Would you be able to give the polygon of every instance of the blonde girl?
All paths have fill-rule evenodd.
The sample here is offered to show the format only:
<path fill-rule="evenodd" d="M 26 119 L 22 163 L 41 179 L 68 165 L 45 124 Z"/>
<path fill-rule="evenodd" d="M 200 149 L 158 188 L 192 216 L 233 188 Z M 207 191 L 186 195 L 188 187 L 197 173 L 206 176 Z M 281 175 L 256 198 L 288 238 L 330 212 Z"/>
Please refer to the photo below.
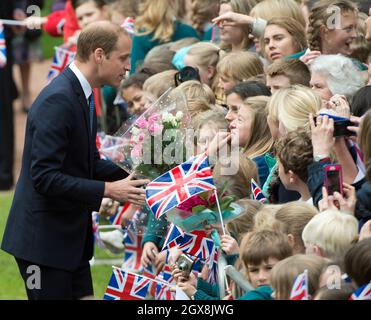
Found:
<path fill-rule="evenodd" d="M 137 65 L 142 63 L 146 55 L 151 49 L 159 44 L 179 40 L 188 37 L 193 37 L 198 38 L 197 32 L 189 25 L 183 23 L 176 19 L 177 6 L 178 6 L 177 0 L 144 0 L 139 7 L 139 16 L 136 18 L 135 25 L 136 32 L 133 38 L 131 61 L 131 73 L 134 73 Z"/>

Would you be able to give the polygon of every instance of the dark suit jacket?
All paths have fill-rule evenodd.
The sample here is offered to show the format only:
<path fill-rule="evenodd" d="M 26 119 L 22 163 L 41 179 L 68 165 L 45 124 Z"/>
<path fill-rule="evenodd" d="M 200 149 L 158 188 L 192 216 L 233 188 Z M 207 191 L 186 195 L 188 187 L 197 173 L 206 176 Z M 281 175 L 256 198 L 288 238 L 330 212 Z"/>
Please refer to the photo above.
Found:
<path fill-rule="evenodd" d="M 17 184 L 2 243 L 2 249 L 19 258 L 42 265 L 73 271 L 83 261 L 89 260 L 93 255 L 92 210 L 99 210 L 104 191 L 104 181 L 113 181 L 126 177 L 126 173 L 111 162 L 100 159 L 95 143 L 96 129 L 96 116 L 93 125 L 93 135 L 90 136 L 88 106 L 80 83 L 70 68 L 66 69 L 46 87 L 45 87 L 33 104 L 28 116 L 26 130 L 21 173 Z"/>

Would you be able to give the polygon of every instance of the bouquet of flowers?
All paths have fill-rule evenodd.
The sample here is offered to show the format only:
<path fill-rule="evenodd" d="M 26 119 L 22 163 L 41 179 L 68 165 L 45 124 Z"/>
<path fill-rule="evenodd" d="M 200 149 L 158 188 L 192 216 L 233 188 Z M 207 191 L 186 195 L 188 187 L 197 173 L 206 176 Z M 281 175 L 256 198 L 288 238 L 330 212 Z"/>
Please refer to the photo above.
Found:
<path fill-rule="evenodd" d="M 108 157 L 123 169 L 129 173 L 135 172 L 137 176 L 152 180 L 181 163 L 190 155 L 186 146 L 186 129 L 191 128 L 191 118 L 188 112 L 185 96 L 180 93 L 176 94 L 172 93 L 169 89 L 140 116 L 130 124 L 124 124 L 114 136 L 119 142 L 110 148 Z M 103 149 L 102 154 L 108 154 Z"/>

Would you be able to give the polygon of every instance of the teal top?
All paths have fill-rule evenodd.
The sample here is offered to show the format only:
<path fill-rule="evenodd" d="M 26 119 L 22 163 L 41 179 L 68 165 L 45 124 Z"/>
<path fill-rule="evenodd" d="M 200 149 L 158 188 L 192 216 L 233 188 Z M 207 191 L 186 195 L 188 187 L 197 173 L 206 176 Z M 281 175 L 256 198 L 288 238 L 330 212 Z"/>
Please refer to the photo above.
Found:
<path fill-rule="evenodd" d="M 248 292 L 244 295 L 237 299 L 238 300 L 274 300 L 272 296 L 273 290 L 271 287 L 266 285 L 267 286 L 262 286 L 257 288 L 254 290 Z"/>
<path fill-rule="evenodd" d="M 131 68 L 130 72 L 131 74 L 135 73 L 136 68 L 143 62 L 146 55 L 151 49 L 158 45 L 163 44 L 158 40 L 153 40 L 154 33 L 143 35 L 134 35 L 132 42 L 131 59 Z M 197 31 L 191 26 L 183 23 L 179 21 L 175 21 L 175 25 L 174 32 L 170 40 L 171 41 L 176 41 L 188 37 L 199 38 Z"/>
<path fill-rule="evenodd" d="M 197 300 L 220 300 L 219 287 L 217 284 L 211 284 L 208 282 L 198 277 L 197 282 L 197 290 L 194 295 L 194 299 Z"/>

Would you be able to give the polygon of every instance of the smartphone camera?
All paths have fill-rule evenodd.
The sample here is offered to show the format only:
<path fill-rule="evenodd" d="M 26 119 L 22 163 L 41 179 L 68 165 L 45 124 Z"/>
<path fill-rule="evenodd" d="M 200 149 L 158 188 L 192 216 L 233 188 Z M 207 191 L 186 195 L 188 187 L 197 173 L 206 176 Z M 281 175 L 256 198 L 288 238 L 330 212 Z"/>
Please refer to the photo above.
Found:
<path fill-rule="evenodd" d="M 190 274 L 192 270 L 193 264 L 194 266 L 194 261 L 192 258 L 185 254 L 181 254 L 176 263 L 179 270 L 182 271 L 184 277 L 189 277 Z"/>
<path fill-rule="evenodd" d="M 338 192 L 343 195 L 342 184 L 342 174 L 341 165 L 336 164 L 338 165 L 326 165 L 324 168 L 325 175 L 324 184 L 327 190 L 329 196 L 334 194 L 334 192 Z"/>

